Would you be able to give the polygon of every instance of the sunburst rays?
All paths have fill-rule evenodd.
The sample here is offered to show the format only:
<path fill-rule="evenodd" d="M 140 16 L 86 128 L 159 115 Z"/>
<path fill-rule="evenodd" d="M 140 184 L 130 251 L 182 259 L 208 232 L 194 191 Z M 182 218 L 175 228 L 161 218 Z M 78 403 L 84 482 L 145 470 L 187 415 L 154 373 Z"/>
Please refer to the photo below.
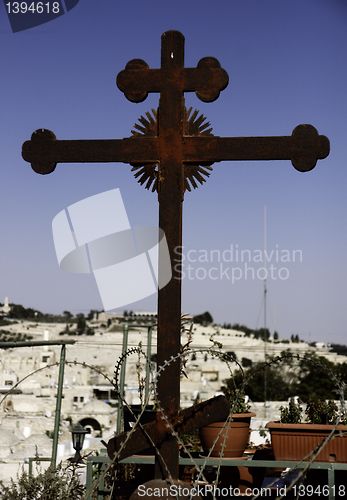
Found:
<path fill-rule="evenodd" d="M 184 135 L 191 136 L 207 136 L 212 135 L 212 128 L 204 115 L 197 110 L 191 107 L 185 110 L 184 125 Z M 137 181 L 147 189 L 153 192 L 158 191 L 159 163 L 132 163 L 132 170 Z M 190 191 L 197 188 L 207 180 L 212 170 L 212 166 L 208 163 L 202 164 L 184 164 L 184 174 L 185 190 Z M 134 126 L 131 132 L 133 137 L 154 137 L 158 135 L 158 123 L 157 110 L 154 109 L 142 115 Z"/>

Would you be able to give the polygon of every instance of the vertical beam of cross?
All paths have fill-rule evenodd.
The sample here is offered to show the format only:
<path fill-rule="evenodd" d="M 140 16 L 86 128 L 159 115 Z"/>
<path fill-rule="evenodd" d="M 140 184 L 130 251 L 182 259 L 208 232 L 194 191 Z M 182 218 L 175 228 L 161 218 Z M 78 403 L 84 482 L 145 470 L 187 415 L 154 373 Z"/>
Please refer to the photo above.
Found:
<path fill-rule="evenodd" d="M 168 84 L 161 92 L 159 106 L 159 134 L 160 162 L 158 195 L 159 203 L 159 226 L 166 236 L 172 262 L 176 259 L 176 264 L 180 265 L 174 253 L 174 249 L 182 245 L 182 207 L 184 188 L 182 145 L 184 103 L 183 92 L 176 83 L 180 81 L 175 74 L 183 68 L 184 60 L 184 38 L 170 32 L 163 35 L 162 42 L 161 67 L 169 73 Z M 174 274 L 168 285 L 158 291 L 158 325 L 157 358 L 158 366 L 163 365 L 166 360 L 180 352 L 181 310 L 181 277 Z M 180 361 L 176 359 L 162 374 L 158 382 L 158 392 L 160 396 L 162 405 L 168 415 L 174 418 L 178 413 L 180 406 Z M 160 453 L 173 477 L 178 477 L 178 452 L 176 439 L 172 436 L 161 445 Z M 161 463 L 156 462 L 156 476 L 160 477 L 164 470 Z M 159 274 L 161 267 L 161 255 L 159 251 Z"/>
<path fill-rule="evenodd" d="M 207 102 L 215 100 L 228 82 L 228 77 L 215 58 L 205 58 L 200 61 L 197 68 L 184 68 L 184 37 L 180 32 L 169 31 L 162 34 L 161 61 L 161 70 L 149 69 L 144 61 L 138 59 L 129 62 L 124 71 L 120 72 L 116 83 L 130 101 L 139 102 L 145 99 L 148 92 L 160 92 L 158 119 L 159 168 L 158 177 L 159 225 L 165 233 L 172 263 L 175 269 L 181 269 L 181 253 L 174 250 L 182 246 L 182 209 L 184 190 L 184 141 L 184 91 L 195 91 L 199 98 Z M 167 286 L 158 290 L 158 320 L 157 365 L 161 366 L 168 360 L 180 352 L 181 334 L 181 276 L 173 271 L 173 277 Z M 180 360 L 177 359 L 162 372 L 158 382 L 158 392 L 162 407 L 167 415 L 174 421 L 180 409 Z M 179 459 L 178 444 L 172 435 L 159 446 L 160 454 L 156 461 L 156 477 L 163 477 L 169 472 L 173 478 L 178 478 Z M 159 278 L 162 258 L 159 249 Z"/>

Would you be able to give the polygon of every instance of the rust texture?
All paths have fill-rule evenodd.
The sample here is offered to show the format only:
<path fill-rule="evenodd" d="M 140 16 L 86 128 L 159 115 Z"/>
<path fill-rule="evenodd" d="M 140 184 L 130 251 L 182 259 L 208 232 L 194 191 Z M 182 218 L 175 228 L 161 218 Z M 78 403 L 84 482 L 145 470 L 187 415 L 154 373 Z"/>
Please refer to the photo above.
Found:
<path fill-rule="evenodd" d="M 161 419 L 160 412 L 158 412 L 156 421 L 151 422 L 144 424 L 140 427 L 127 439 L 127 432 L 122 433 L 109 440 L 107 449 L 109 457 L 113 459 L 115 454 L 119 451 L 123 442 L 127 442 L 118 455 L 119 460 L 140 452 L 151 447 L 151 441 L 157 446 L 164 442 L 170 435 L 170 430 L 165 428 L 165 424 Z M 224 396 L 219 396 L 180 411 L 172 425 L 176 432 L 189 432 L 201 427 L 217 421 L 224 421 L 228 416 L 230 409 L 229 404 Z"/>
<path fill-rule="evenodd" d="M 194 182 L 186 183 L 190 166 L 208 165 L 224 160 L 291 160 L 295 168 L 300 171 L 312 170 L 318 159 L 324 159 L 329 153 L 329 141 L 325 136 L 321 136 L 312 125 L 299 125 L 289 137 L 217 137 L 210 134 L 203 135 L 187 132 L 184 101 L 184 92 L 195 92 L 198 98 L 205 102 L 213 102 L 228 83 L 228 75 L 215 58 L 207 57 L 200 60 L 196 68 L 184 68 L 184 37 L 180 32 L 170 31 L 162 34 L 161 69 L 151 69 L 142 59 L 134 59 L 118 74 L 117 85 L 129 101 L 137 103 L 146 99 L 148 93 L 157 92 L 160 96 L 155 133 L 136 134 L 128 139 L 59 141 L 52 132 L 42 129 L 35 132 L 30 140 L 23 144 L 23 158 L 31 163 L 33 169 L 40 174 L 52 173 L 58 162 L 123 162 L 132 164 L 135 169 L 141 168 L 139 181 L 148 187 L 155 185 L 159 201 L 159 225 L 166 235 L 171 257 L 179 268 L 178 256 L 173 250 L 182 244 L 182 206 L 184 191 L 190 186 L 195 187 L 196 180 L 202 182 L 201 177 L 190 175 Z M 176 276 L 168 285 L 158 292 L 158 362 L 160 365 L 180 351 L 181 319 L 181 280 Z M 174 420 L 178 415 L 180 403 L 180 362 L 170 364 L 159 379 L 159 395 L 166 413 Z M 174 437 L 169 437 L 160 444 L 160 453 L 173 477 L 178 477 L 178 450 Z M 160 465 L 157 461 L 156 472 L 158 478 L 161 474 Z M 145 165 L 157 165 L 156 173 Z M 208 171 L 204 171 L 202 176 L 207 176 Z M 159 254 L 159 270 L 161 257 Z"/>

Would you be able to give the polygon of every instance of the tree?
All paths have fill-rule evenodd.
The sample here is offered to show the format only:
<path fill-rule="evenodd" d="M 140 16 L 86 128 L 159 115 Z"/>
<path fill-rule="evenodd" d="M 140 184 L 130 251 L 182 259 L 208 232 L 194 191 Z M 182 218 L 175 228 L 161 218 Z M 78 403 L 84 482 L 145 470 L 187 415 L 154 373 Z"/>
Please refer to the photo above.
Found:
<path fill-rule="evenodd" d="M 320 357 L 313 353 L 307 353 L 299 362 L 298 378 L 296 384 L 296 394 L 305 402 L 309 399 L 330 399 L 333 397 L 338 397 L 337 390 L 338 388 L 339 368 L 324 357 Z"/>
<path fill-rule="evenodd" d="M 71 312 L 67 310 L 64 310 L 63 313 L 64 318 L 65 316 L 66 321 L 67 321 L 71 320 L 73 316 Z"/>
<path fill-rule="evenodd" d="M 336 369 L 338 378 L 344 383 L 344 387 L 343 385 L 341 388 L 341 393 L 342 391 L 342 387 L 343 387 L 343 391 L 345 399 L 347 396 L 347 363 L 342 363 L 338 365 L 337 365 Z"/>
<path fill-rule="evenodd" d="M 241 361 L 241 365 L 245 368 L 251 367 L 253 365 L 253 361 L 250 359 L 246 357 L 242 357 Z"/>
<path fill-rule="evenodd" d="M 330 343 L 330 351 L 332 352 L 336 352 L 337 354 L 347 356 L 347 346 L 342 344 L 336 344 L 332 343 L 331 345 Z"/>
<path fill-rule="evenodd" d="M 264 401 L 265 385 L 265 369 L 266 371 L 266 380 L 272 382 L 267 384 L 266 396 L 268 400 L 275 401 L 282 401 L 287 399 L 291 394 L 292 389 L 289 382 L 279 367 L 269 365 L 264 362 L 258 362 L 254 363 L 245 370 L 244 371 L 244 377 L 239 369 L 237 370 L 232 378 L 226 380 L 227 391 L 230 392 L 236 388 L 240 389 L 240 388 L 244 387 L 244 393 L 249 396 L 252 401 L 257 402 Z"/>
<path fill-rule="evenodd" d="M 227 356 L 227 360 L 228 359 L 232 361 L 237 360 L 237 356 L 235 352 L 233 351 L 228 351 L 226 352 Z"/>
<path fill-rule="evenodd" d="M 293 389 L 280 368 L 274 366 L 268 365 L 264 362 L 256 362 L 246 371 L 246 376 L 245 393 L 250 397 L 252 401 L 264 401 L 265 389 L 265 381 L 267 381 L 266 388 L 266 399 L 272 401 L 281 401 L 285 400 L 290 396 Z"/>
<path fill-rule="evenodd" d="M 303 358 L 293 354 L 288 350 L 282 351 L 280 357 L 268 358 L 268 362 L 257 362 L 247 367 L 243 360 L 248 358 L 242 358 L 242 363 L 244 370 L 244 377 L 240 370 L 236 371 L 233 377 L 225 381 L 229 389 L 244 386 L 244 392 L 255 402 L 264 401 L 265 381 L 267 381 L 266 396 L 268 400 L 276 401 L 282 401 L 297 395 L 304 402 L 313 399 L 327 400 L 338 399 L 343 390 L 346 394 L 347 380 L 347 363 L 336 365 L 330 361 L 313 353 L 306 353 Z"/>
<path fill-rule="evenodd" d="M 243 332 L 247 337 L 254 333 L 254 331 L 246 326 L 236 323 L 231 326 L 231 329 Z"/>
<path fill-rule="evenodd" d="M 79 335 L 83 334 L 86 328 L 86 322 L 85 317 L 83 313 L 81 313 L 77 315 L 77 324 L 76 328 L 78 335 Z"/>
<path fill-rule="evenodd" d="M 211 314 L 208 311 L 204 312 L 204 313 L 193 317 L 193 322 L 196 323 L 206 326 L 212 323 L 213 323 L 213 318 Z"/>
<path fill-rule="evenodd" d="M 43 316 L 43 313 L 40 312 L 31 308 L 25 308 L 24 306 L 17 304 L 11 304 L 11 309 L 8 315 L 9 318 L 22 319 L 37 319 Z"/>
<path fill-rule="evenodd" d="M 270 333 L 269 329 L 265 328 L 261 328 L 257 330 L 258 334 L 258 335 L 257 339 L 259 337 L 264 341 L 268 341 L 270 337 Z"/>

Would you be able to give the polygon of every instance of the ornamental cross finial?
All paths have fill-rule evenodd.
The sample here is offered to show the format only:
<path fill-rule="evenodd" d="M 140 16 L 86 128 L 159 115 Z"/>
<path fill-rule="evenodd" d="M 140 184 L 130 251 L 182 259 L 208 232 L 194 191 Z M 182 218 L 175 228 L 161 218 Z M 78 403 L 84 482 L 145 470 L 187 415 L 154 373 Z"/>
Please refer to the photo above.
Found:
<path fill-rule="evenodd" d="M 221 67 L 217 59 L 210 57 L 206 57 L 200 60 L 196 68 L 184 68 L 184 36 L 176 31 L 169 31 L 162 34 L 161 69 L 150 69 L 145 61 L 138 59 L 130 60 L 124 70 L 117 75 L 117 85 L 129 101 L 138 103 L 144 101 L 150 92 L 167 93 L 176 92 L 182 95 L 185 92 L 196 92 L 197 97 L 204 102 L 211 102 L 217 99 L 220 93 L 228 84 L 228 75 Z"/>

